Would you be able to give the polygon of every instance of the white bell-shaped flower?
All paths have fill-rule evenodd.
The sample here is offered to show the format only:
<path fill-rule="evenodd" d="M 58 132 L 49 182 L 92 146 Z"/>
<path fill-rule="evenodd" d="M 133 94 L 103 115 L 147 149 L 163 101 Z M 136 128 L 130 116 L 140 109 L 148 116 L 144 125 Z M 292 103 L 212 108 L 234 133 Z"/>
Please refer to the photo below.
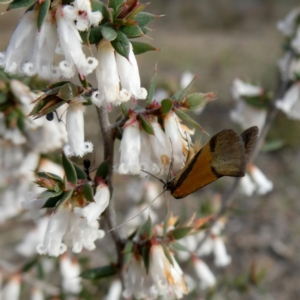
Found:
<path fill-rule="evenodd" d="M 99 107 L 103 104 L 104 101 L 117 105 L 130 99 L 130 94 L 125 90 L 120 90 L 119 75 L 118 77 L 117 65 L 115 57 L 115 53 L 114 49 L 109 41 L 102 39 L 98 46 L 97 59 L 99 63 L 98 67 L 96 70 L 96 74 L 98 85 L 98 91 L 92 95 L 92 100 L 95 105 Z"/>
<path fill-rule="evenodd" d="M 59 41 L 60 48 L 58 49 L 65 55 L 65 60 L 60 62 L 59 67 L 61 72 L 64 77 L 69 78 L 75 74 L 77 68 L 78 73 L 82 75 L 88 75 L 97 67 L 98 63 L 97 59 L 93 57 L 86 58 L 83 52 L 82 47 L 82 40 L 74 22 L 74 20 L 65 16 L 61 7 L 59 7 L 56 12 L 57 30 Z"/>
<path fill-rule="evenodd" d="M 204 261 L 195 257 L 193 259 L 194 269 L 196 274 L 200 281 L 200 288 L 203 290 L 207 289 L 212 288 L 216 285 L 216 278 L 215 276 Z"/>
<path fill-rule="evenodd" d="M 29 61 L 32 54 L 32 47 L 34 43 L 36 37 L 37 29 L 37 11 L 29 11 L 24 14 L 12 36 L 9 44 L 7 49 L 5 53 L 0 53 L 0 66 L 4 68 L 5 71 L 11 74 L 24 74 L 23 69 L 23 64 Z"/>
<path fill-rule="evenodd" d="M 183 272 L 174 257 L 172 253 L 168 252 L 172 260 L 173 264 L 171 264 L 165 254 L 162 245 L 152 245 L 150 252 L 150 260 L 149 273 L 154 283 L 159 295 L 164 296 L 168 296 L 170 299 L 175 298 L 179 299 L 189 292 L 188 291 L 186 284 L 184 280 L 184 276 Z"/>
<path fill-rule="evenodd" d="M 122 139 L 120 145 L 120 164 L 118 170 L 119 174 L 140 174 L 140 168 L 139 159 L 141 147 L 140 131 L 139 124 L 134 115 L 125 123 Z"/>
<path fill-rule="evenodd" d="M 273 182 L 269 180 L 259 168 L 254 165 L 250 164 L 248 166 L 249 174 L 251 177 L 253 181 L 256 186 L 256 191 L 259 195 L 263 195 L 269 192 L 273 189 Z"/>
<path fill-rule="evenodd" d="M 243 81 L 239 79 L 235 79 L 233 82 L 232 89 L 232 94 L 234 98 L 234 99 L 239 100 L 244 96 L 245 97 L 259 96 L 263 91 L 264 90 L 260 87 L 249 83 L 243 82 Z"/>
<path fill-rule="evenodd" d="M 295 83 L 286 91 L 286 92 L 282 99 L 277 100 L 275 104 L 277 108 L 281 110 L 286 113 L 287 116 L 292 119 L 300 120 L 300 81 L 299 81 Z"/>
<path fill-rule="evenodd" d="M 172 153 L 170 142 L 166 136 L 159 123 L 158 123 L 156 118 L 153 118 L 150 122 L 154 131 L 154 135 L 149 136 L 152 148 L 153 153 L 154 161 L 159 167 L 161 175 L 166 174 L 168 174 Z"/>
<path fill-rule="evenodd" d="M 222 238 L 218 236 L 214 238 L 214 250 L 213 248 L 214 256 L 214 264 L 218 267 L 224 267 L 231 263 L 231 256 L 228 255 L 224 242 Z"/>
<path fill-rule="evenodd" d="M 56 46 L 57 42 L 57 32 L 56 23 L 52 19 L 52 14 L 49 12 L 44 21 L 42 25 L 40 31 L 36 30 L 36 35 L 34 43 L 33 48 L 32 54 L 29 61 L 24 64 L 23 69 L 24 73 L 28 76 L 33 76 L 37 74 L 39 77 L 47 79 L 56 79 L 60 77 L 60 71 L 58 66 L 53 66 Z"/>
<path fill-rule="evenodd" d="M 188 152 L 188 144 L 187 140 L 189 139 L 189 133 L 181 129 L 181 124 L 179 119 L 172 110 L 166 116 L 164 120 L 164 126 L 166 137 L 170 141 L 173 155 L 173 169 L 177 172 L 182 169 L 185 164 L 186 160 L 186 155 Z"/>
<path fill-rule="evenodd" d="M 297 19 L 300 14 L 300 8 L 295 8 L 297 9 L 294 9 L 290 12 L 289 12 L 285 18 L 277 23 L 277 28 L 281 31 L 283 35 L 288 36 L 288 37 L 293 35 L 295 33 L 296 27 L 296 23 Z"/>
<path fill-rule="evenodd" d="M 96 220 L 98 220 L 100 216 L 108 206 L 110 198 L 110 194 L 109 189 L 107 185 L 103 183 L 101 183 L 96 187 L 96 192 L 94 198 L 94 202 L 89 203 L 87 206 L 82 209 L 82 214 L 86 219 L 89 224 L 93 224 Z"/>
<path fill-rule="evenodd" d="M 67 255 L 66 254 L 60 257 L 60 271 L 62 278 L 62 288 L 65 293 L 76 294 L 80 293 L 82 289 L 82 287 L 80 275 L 81 271 L 80 266 L 77 260 L 76 259 L 72 259 Z"/>
<path fill-rule="evenodd" d="M 78 102 L 70 104 L 67 111 L 66 121 L 66 125 L 68 134 L 68 143 L 64 146 L 64 151 L 67 156 L 79 156 L 81 157 L 88 153 L 93 152 L 93 144 L 90 142 L 84 142 L 84 122 L 83 111 L 84 107 L 82 103 Z"/>
<path fill-rule="evenodd" d="M 124 57 L 117 53 L 116 54 L 116 59 L 118 72 L 120 79 L 122 88 L 129 92 L 132 97 L 136 99 L 145 99 L 147 96 L 147 92 L 145 88 L 141 88 L 141 83 L 138 66 L 135 56 L 132 49 L 132 45 L 130 44 L 129 56 L 127 60 L 125 57 Z"/>

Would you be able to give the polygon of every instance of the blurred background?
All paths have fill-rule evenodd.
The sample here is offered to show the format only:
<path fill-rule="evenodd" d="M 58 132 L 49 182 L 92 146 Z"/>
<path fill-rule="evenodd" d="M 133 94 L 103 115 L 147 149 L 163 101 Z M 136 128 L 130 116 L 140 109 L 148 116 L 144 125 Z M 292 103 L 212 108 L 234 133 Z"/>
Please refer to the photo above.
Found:
<path fill-rule="evenodd" d="M 232 81 L 236 78 L 253 82 L 275 92 L 278 80 L 277 61 L 283 53 L 282 48 L 283 36 L 277 31 L 276 22 L 281 19 L 293 8 L 300 4 L 297 0 L 218 0 L 208 1 L 154 0 L 146 11 L 165 16 L 154 21 L 151 25 L 152 31 L 144 41 L 150 43 L 162 51 L 147 53 L 138 57 L 143 86 L 147 87 L 156 63 L 158 64 L 158 87 L 174 91 L 178 90 L 180 78 L 183 72 L 188 71 L 200 74 L 192 90 L 202 92 L 216 92 L 218 99 L 208 105 L 201 114 L 193 117 L 211 134 L 226 128 L 234 128 L 240 132 L 240 128 L 231 122 L 228 112 L 236 105 L 231 95 Z M 300 186 L 300 124 L 287 119 L 283 114 L 279 113 L 266 141 L 282 140 L 285 146 L 274 151 L 261 153 L 254 162 L 274 184 L 274 190 L 267 195 L 247 197 L 236 194 L 234 208 L 228 219 L 226 234 L 228 251 L 232 257 L 232 263 L 223 270 L 215 272 L 225 287 L 222 299 L 242 299 L 293 300 L 300 299 L 300 217 Z M 185 199 L 179 204 L 171 199 L 170 205 L 186 206 L 193 209 L 195 203 L 210 201 L 215 195 L 215 191 L 221 195 L 231 183 L 232 179 L 223 179 L 201 190 L 190 199 Z M 4 51 L 13 32 L 23 12 L 19 10 L 3 14 L 0 18 L 0 51 Z M 248 277 L 254 267 L 264 271 L 264 277 L 258 286 L 252 286 Z M 91 119 L 87 127 L 87 132 L 94 142 L 98 137 L 97 120 Z M 116 202 L 121 194 L 120 188 L 116 193 Z M 91 135 L 90 128 L 96 128 Z M 123 182 L 118 177 L 116 182 Z M 5 6 L 0 6 L 2 12 Z M 116 204 L 122 209 L 122 204 Z"/>

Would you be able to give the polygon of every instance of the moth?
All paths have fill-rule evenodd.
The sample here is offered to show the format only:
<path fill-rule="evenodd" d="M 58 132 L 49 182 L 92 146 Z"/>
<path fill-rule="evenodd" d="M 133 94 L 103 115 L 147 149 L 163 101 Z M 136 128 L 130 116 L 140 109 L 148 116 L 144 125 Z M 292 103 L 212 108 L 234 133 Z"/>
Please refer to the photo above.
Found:
<path fill-rule="evenodd" d="M 169 190 L 172 196 L 177 199 L 183 198 L 203 187 L 224 176 L 237 177 L 243 177 L 245 174 L 247 164 L 258 135 L 258 127 L 254 126 L 244 131 L 241 135 L 230 129 L 221 131 L 216 134 L 190 159 L 179 173 L 175 177 L 164 184 L 164 190 Z"/>

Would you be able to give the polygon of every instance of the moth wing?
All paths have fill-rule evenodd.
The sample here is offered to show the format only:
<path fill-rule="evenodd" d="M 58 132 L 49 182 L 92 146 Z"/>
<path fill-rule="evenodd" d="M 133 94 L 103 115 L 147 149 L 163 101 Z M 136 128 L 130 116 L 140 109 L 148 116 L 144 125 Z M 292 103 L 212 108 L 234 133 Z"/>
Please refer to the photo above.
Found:
<path fill-rule="evenodd" d="M 181 171 L 169 186 L 170 190 L 174 198 L 182 198 L 190 194 L 212 182 L 223 176 L 227 176 L 240 177 L 245 175 L 246 163 L 244 145 L 242 138 L 233 130 L 223 130 L 212 137 L 207 144 L 196 153 L 196 154 Z"/>
<path fill-rule="evenodd" d="M 257 126 L 253 126 L 245 130 L 241 135 L 242 139 L 244 143 L 245 150 L 246 162 L 248 162 L 250 158 L 252 151 L 255 145 L 255 144 L 259 131 Z"/>
<path fill-rule="evenodd" d="M 233 130 L 223 130 L 217 134 L 210 140 L 211 150 L 212 154 L 211 167 L 214 173 L 220 177 L 225 176 L 239 177 L 244 176 L 246 168 L 246 159 L 244 147 L 244 143 L 241 137 Z"/>

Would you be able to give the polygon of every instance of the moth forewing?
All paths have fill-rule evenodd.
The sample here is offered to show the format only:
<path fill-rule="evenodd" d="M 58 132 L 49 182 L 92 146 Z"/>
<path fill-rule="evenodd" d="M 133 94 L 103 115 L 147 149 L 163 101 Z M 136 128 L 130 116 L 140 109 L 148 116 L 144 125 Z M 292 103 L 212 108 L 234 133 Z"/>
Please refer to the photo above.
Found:
<path fill-rule="evenodd" d="M 257 126 L 252 126 L 243 132 L 241 135 L 242 138 L 244 143 L 245 151 L 246 162 L 248 162 L 250 158 L 252 151 L 255 145 L 259 130 Z"/>
<path fill-rule="evenodd" d="M 239 177 L 244 176 L 246 168 L 246 160 L 243 140 L 235 131 L 231 130 L 223 130 L 217 134 L 210 140 L 211 152 L 212 158 L 210 163 L 212 171 L 220 177 L 225 176 Z"/>

